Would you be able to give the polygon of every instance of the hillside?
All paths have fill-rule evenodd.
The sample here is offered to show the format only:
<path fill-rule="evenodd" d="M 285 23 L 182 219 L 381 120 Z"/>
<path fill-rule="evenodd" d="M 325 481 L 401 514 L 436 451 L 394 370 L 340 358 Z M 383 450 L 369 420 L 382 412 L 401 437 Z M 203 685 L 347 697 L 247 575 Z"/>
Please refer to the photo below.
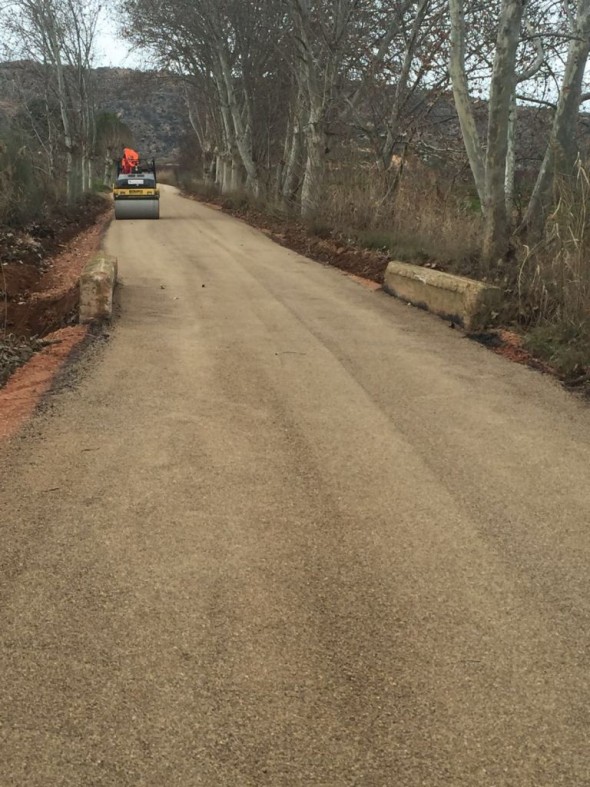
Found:
<path fill-rule="evenodd" d="M 98 91 L 98 102 L 100 110 L 116 112 L 133 132 L 135 146 L 144 153 L 163 159 L 176 158 L 180 141 L 187 128 L 188 123 L 187 112 L 182 90 L 182 84 L 178 78 L 169 74 L 154 72 L 143 72 L 125 69 L 100 68 L 95 71 Z"/>
<path fill-rule="evenodd" d="M 117 113 L 132 131 L 135 144 L 142 153 L 162 159 L 172 159 L 176 156 L 180 141 L 187 128 L 187 114 L 180 80 L 173 75 L 155 72 L 142 72 L 129 69 L 99 68 L 94 71 L 97 110 Z M 0 62 L 0 125 L 7 117 L 17 115 L 22 108 L 23 96 L 40 98 L 40 79 L 39 66 L 31 62 Z"/>
<path fill-rule="evenodd" d="M 189 129 L 188 116 L 182 80 L 172 73 L 103 67 L 94 70 L 93 77 L 97 113 L 110 112 L 117 114 L 132 132 L 134 145 L 146 156 L 153 156 L 162 161 L 177 161 L 183 139 Z M 440 96 L 433 104 L 427 116 L 421 118 L 418 110 L 414 146 L 423 158 L 433 164 L 453 158 L 464 160 L 464 147 L 458 119 L 451 94 L 447 93 Z M 23 111 L 24 97 L 32 104 L 41 99 L 43 84 L 42 66 L 31 61 L 0 63 L 0 129 L 5 120 Z M 517 144 L 517 167 L 521 172 L 529 168 L 536 169 L 544 155 L 549 128 L 551 112 L 544 108 L 522 105 L 519 109 Z M 482 140 L 485 139 L 487 127 L 487 105 L 485 101 L 476 101 L 474 105 L 475 118 Z M 579 144 L 586 153 L 590 145 L 590 116 L 582 113 L 579 134 Z M 346 138 L 351 129 L 336 124 L 332 129 L 334 137 Z M 370 128 L 372 108 L 366 107 L 365 125 Z M 394 101 L 394 85 L 384 91 L 386 107 L 388 91 Z M 417 93 L 415 100 L 419 106 L 424 97 Z"/>

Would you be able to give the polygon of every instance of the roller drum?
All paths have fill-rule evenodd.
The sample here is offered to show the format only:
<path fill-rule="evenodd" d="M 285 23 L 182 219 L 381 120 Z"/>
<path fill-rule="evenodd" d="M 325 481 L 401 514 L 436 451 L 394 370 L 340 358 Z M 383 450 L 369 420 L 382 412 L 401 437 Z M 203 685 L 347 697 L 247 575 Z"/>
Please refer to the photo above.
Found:
<path fill-rule="evenodd" d="M 148 199 L 138 200 L 132 199 L 120 199 L 115 201 L 115 217 L 117 220 L 150 219 L 159 219 L 159 199 Z"/>

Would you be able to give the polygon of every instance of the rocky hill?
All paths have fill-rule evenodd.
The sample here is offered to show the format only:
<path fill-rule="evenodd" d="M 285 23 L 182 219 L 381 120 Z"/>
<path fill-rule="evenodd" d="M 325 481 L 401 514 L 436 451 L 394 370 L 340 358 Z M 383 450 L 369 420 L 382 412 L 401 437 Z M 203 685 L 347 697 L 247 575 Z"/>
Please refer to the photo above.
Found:
<path fill-rule="evenodd" d="M 154 156 L 161 160 L 172 160 L 176 157 L 181 139 L 187 129 L 188 121 L 181 81 L 173 75 L 160 72 L 142 72 L 130 69 L 99 68 L 94 71 L 94 85 L 97 110 L 117 113 L 132 132 L 135 146 L 146 156 Z M 0 62 L 0 124 L 3 118 L 16 115 L 21 107 L 23 95 L 39 96 L 38 66 L 32 62 Z"/>
<path fill-rule="evenodd" d="M 177 161 L 181 144 L 189 128 L 188 117 L 182 82 L 179 77 L 167 72 L 147 72 L 124 68 L 103 68 L 93 71 L 96 106 L 98 111 L 116 113 L 132 132 L 134 145 L 147 157 L 155 157 L 162 162 Z M 425 122 L 420 136 L 424 154 L 428 159 L 437 149 L 442 159 L 455 155 L 464 157 L 464 148 L 458 119 L 451 94 L 439 96 Z M 0 63 L 0 127 L 3 118 L 17 114 L 22 105 L 22 96 L 39 97 L 41 81 L 39 75 L 41 66 L 29 61 Z M 537 167 L 545 152 L 551 115 L 547 109 L 520 106 L 517 145 L 518 168 Z M 587 155 L 590 149 L 590 115 L 582 114 L 579 130 L 579 140 L 582 149 Z M 483 100 L 473 103 L 476 120 L 482 139 L 485 139 L 487 123 L 487 105 Z"/>
<path fill-rule="evenodd" d="M 187 129 L 188 123 L 187 111 L 180 80 L 171 74 L 152 72 L 143 72 L 125 69 L 100 68 L 95 71 L 98 92 L 97 99 L 100 110 L 118 113 L 121 119 L 132 131 L 135 145 L 143 154 L 154 156 L 160 160 L 175 159 L 181 139 Z"/>

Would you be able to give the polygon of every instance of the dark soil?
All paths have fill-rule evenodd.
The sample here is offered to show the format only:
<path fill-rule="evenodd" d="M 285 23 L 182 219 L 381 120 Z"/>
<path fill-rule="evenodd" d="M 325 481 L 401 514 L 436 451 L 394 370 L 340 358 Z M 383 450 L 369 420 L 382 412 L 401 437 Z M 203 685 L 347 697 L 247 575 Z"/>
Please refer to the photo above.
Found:
<path fill-rule="evenodd" d="M 47 346 L 41 339 L 52 332 L 77 321 L 78 281 L 82 269 L 91 255 L 97 250 L 110 213 L 108 200 L 97 195 L 89 195 L 75 207 L 55 211 L 44 220 L 18 227 L 0 227 L 0 387 L 16 369 L 29 360 L 32 355 Z"/>
<path fill-rule="evenodd" d="M 107 210 L 108 204 L 104 197 L 89 194 L 74 207 L 56 209 L 44 219 L 19 227 L 0 226 L 0 299 L 10 302 L 20 302 L 26 300 L 37 288 L 40 278 L 47 269 L 49 260 L 67 246 L 67 244 L 81 232 L 95 223 L 100 214 Z"/>
<path fill-rule="evenodd" d="M 45 346 L 43 341 L 38 339 L 28 339 L 18 338 L 13 335 L 8 335 L 3 338 L 0 335 L 0 387 L 7 381 L 9 377 L 17 368 L 25 363 L 32 357 L 34 353 L 41 349 Z"/>
<path fill-rule="evenodd" d="M 382 285 L 386 268 L 391 258 L 383 252 L 358 248 L 337 237 L 322 238 L 316 235 L 303 225 L 294 224 L 287 226 L 282 233 L 277 226 L 266 231 L 277 241 L 283 245 L 317 261 L 334 266 L 344 271 L 370 280 Z"/>
<path fill-rule="evenodd" d="M 87 327 L 78 325 L 71 327 L 67 327 L 48 335 L 44 340 L 35 342 L 35 352 L 33 357 L 25 357 L 28 350 L 24 346 L 22 362 L 28 361 L 15 370 L 6 384 L 0 388 L 0 445 L 4 438 L 8 438 L 15 435 L 55 385 L 57 376 L 62 372 L 67 361 L 77 349 L 83 345 L 89 334 Z"/>
<path fill-rule="evenodd" d="M 487 347 L 497 354 L 502 356 L 512 361 L 529 367 L 546 374 L 554 375 L 558 374 L 553 367 L 536 357 L 523 346 L 523 338 L 521 335 L 509 330 L 503 329 L 498 329 L 491 331 L 468 334 L 468 338 L 477 342 Z"/>

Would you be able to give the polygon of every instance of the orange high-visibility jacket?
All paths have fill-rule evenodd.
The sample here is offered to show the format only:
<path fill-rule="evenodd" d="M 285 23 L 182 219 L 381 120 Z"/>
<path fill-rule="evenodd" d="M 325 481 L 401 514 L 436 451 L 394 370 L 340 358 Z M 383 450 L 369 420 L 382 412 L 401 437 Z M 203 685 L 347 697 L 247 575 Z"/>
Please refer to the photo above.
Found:
<path fill-rule="evenodd" d="M 134 168 L 139 162 L 139 154 L 132 149 L 128 148 L 124 148 L 124 153 L 123 158 L 121 164 L 121 168 L 123 172 L 127 174 L 132 172 Z"/>

